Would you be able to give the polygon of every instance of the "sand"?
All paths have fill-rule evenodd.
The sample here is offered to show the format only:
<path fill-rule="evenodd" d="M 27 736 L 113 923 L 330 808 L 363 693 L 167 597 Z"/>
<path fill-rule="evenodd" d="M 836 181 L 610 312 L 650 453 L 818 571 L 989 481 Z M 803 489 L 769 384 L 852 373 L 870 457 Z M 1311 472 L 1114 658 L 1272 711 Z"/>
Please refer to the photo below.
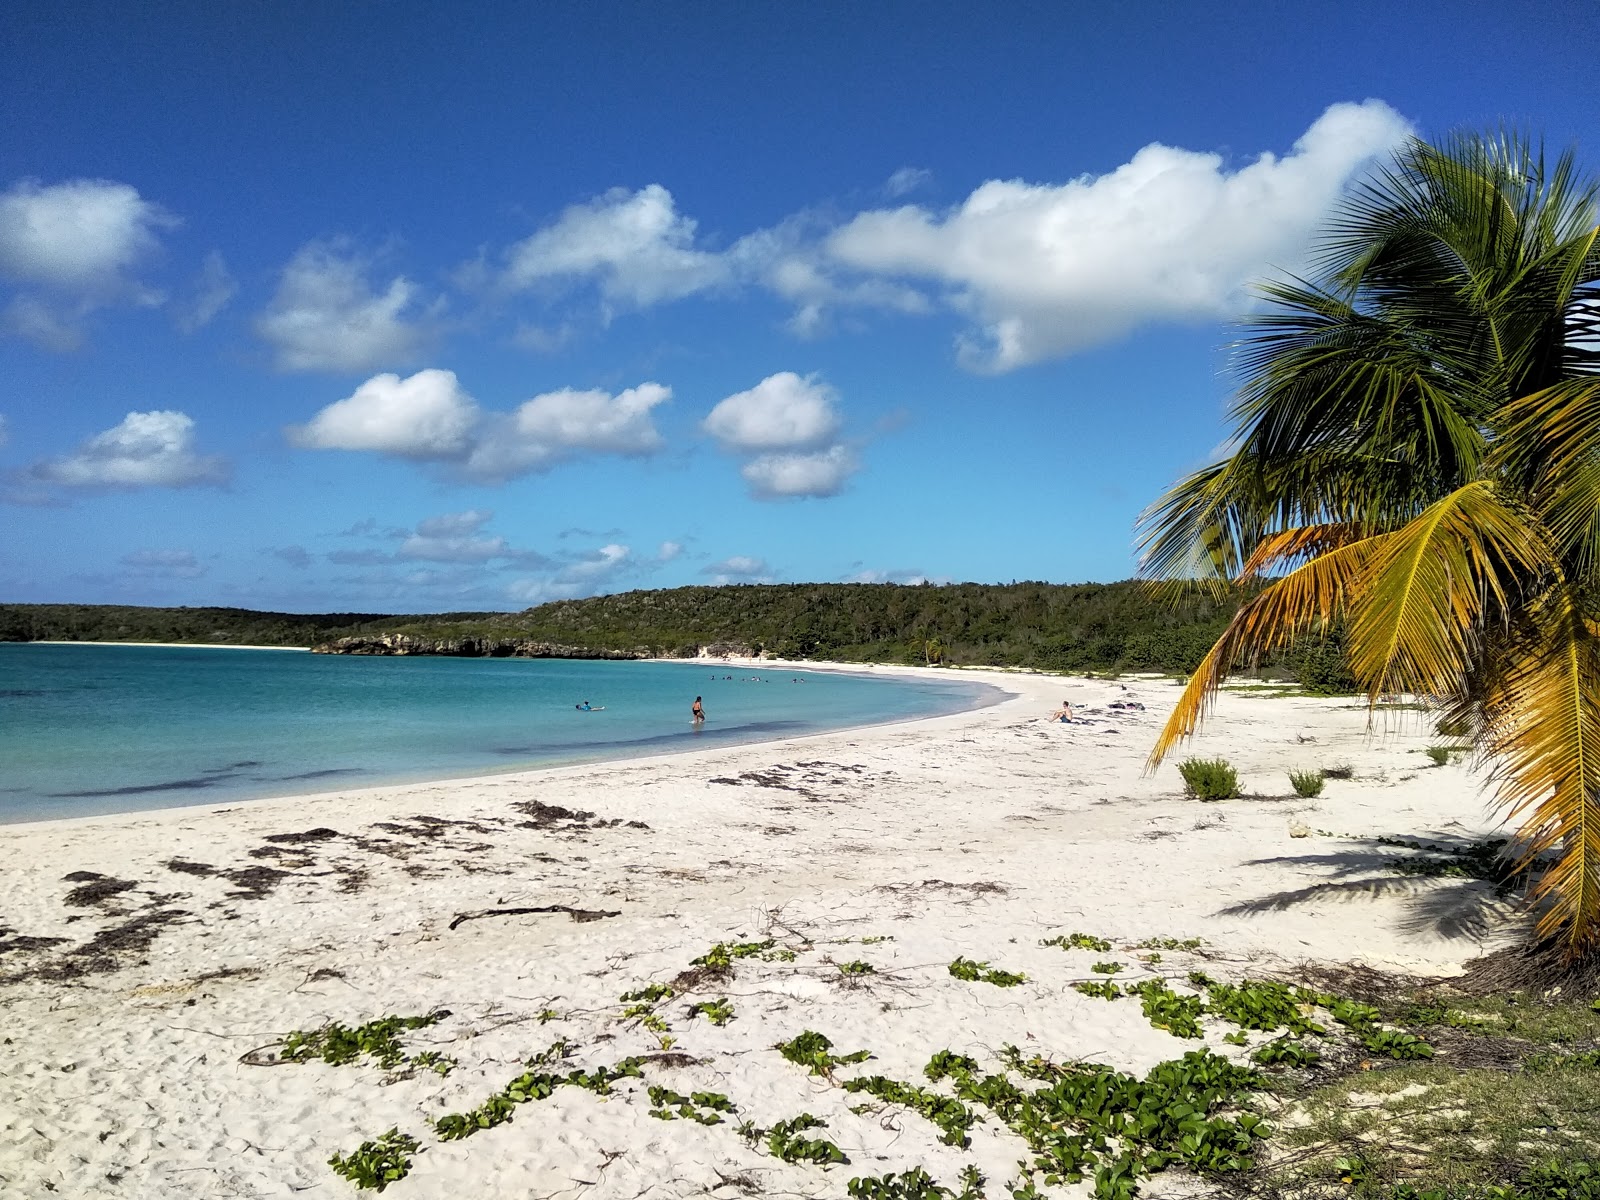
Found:
<path fill-rule="evenodd" d="M 993 1070 L 1001 1045 L 1138 1072 L 1197 1047 L 1150 1026 L 1134 1001 L 1105 1002 L 1070 989 L 1102 958 L 1125 963 L 1124 980 L 1204 968 L 1226 978 L 1317 960 L 1444 974 L 1516 930 L 1485 884 L 1396 875 L 1378 835 L 1456 842 L 1492 832 L 1496 818 L 1464 764 L 1434 767 L 1421 751 L 1433 738 L 1420 721 L 1370 737 L 1365 710 L 1345 701 L 1227 695 L 1193 751 L 1234 761 L 1252 797 L 1210 805 L 1183 798 L 1175 766 L 1141 770 L 1175 686 L 974 672 L 1012 693 L 1006 703 L 957 716 L 660 758 L 244 804 L 0 827 L 0 993 L 7 1019 L 0 1051 L 0 1192 L 9 1197 L 355 1196 L 326 1161 L 395 1126 L 423 1142 L 408 1176 L 385 1193 L 403 1198 L 844 1195 L 848 1179 L 921 1165 L 955 1190 L 964 1164 L 980 1166 L 996 1198 L 1015 1177 L 1022 1144 L 993 1119 L 974 1128 L 969 1151 L 941 1144 L 931 1123 L 899 1106 L 852 1113 L 863 1099 L 784 1060 L 772 1046 L 810 1029 L 875 1059 L 837 1074 L 880 1074 L 915 1083 L 935 1050 L 968 1053 Z M 678 976 L 716 942 L 769 940 L 773 948 L 656 1006 L 679 1058 L 655 1059 L 608 1097 L 569 1087 L 466 1141 L 439 1142 L 431 1121 L 478 1105 L 559 1038 L 575 1047 L 563 1070 L 662 1052 L 658 1034 L 623 1015 L 622 993 Z M 451 1015 L 404 1035 L 406 1052 L 437 1051 L 459 1062 L 449 1075 L 327 1063 L 256 1065 L 288 1031 L 442 1010 Z M 786 1165 L 736 1135 L 740 1120 L 766 1126 L 805 1111 L 823 1119 L 850 1166 Z M 650 1117 L 646 1085 L 725 1094 L 738 1110 L 717 1126 Z M 1309 802 L 1291 795 L 1285 770 L 1341 762 L 1357 770 Z M 1016 988 L 959 981 L 946 968 L 959 955 L 1026 975 Z M 1143 964 L 1131 943 L 1149 937 L 1204 938 L 1200 951 Z M 1108 954 L 1043 947 L 1040 940 L 1078 930 L 1114 940 Z M 1146 1195 L 1194 1194 L 1195 1183 L 1172 1171 L 1146 1185 Z M 1089 711 L 1083 724 L 1044 723 L 1063 695 Z M 735 1018 L 719 1027 L 687 1006 L 723 997 Z M 454 919 L 483 909 L 558 906 L 567 911 Z M 1206 1044 L 1235 1058 L 1246 1054 L 1208 1023 Z"/>

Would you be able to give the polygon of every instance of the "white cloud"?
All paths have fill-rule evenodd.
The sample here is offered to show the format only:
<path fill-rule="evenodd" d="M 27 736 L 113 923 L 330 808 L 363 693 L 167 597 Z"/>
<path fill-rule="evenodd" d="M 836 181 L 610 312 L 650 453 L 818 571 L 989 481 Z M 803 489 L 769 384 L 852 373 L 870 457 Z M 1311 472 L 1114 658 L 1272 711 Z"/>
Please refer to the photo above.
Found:
<path fill-rule="evenodd" d="M 123 556 L 120 562 L 138 575 L 167 578 L 197 578 L 206 572 L 192 552 L 183 550 L 142 549 Z"/>
<path fill-rule="evenodd" d="M 403 277 L 396 277 L 381 291 L 372 290 L 366 278 L 372 264 L 339 242 L 313 242 L 301 248 L 284 268 L 277 293 L 255 324 L 258 334 L 275 347 L 277 367 L 291 371 L 362 371 L 414 360 L 433 339 L 435 310 L 417 311 L 418 287 Z"/>
<path fill-rule="evenodd" d="M 200 271 L 191 284 L 188 295 L 178 303 L 174 315 L 175 323 L 181 332 L 193 333 L 213 320 L 237 293 L 238 287 L 220 252 L 212 251 L 205 258 Z"/>
<path fill-rule="evenodd" d="M 493 482 L 544 468 L 584 452 L 643 457 L 659 450 L 664 443 L 652 420 L 650 411 L 671 398 L 671 389 L 655 383 L 645 383 L 613 395 L 604 391 L 568 389 L 537 395 L 512 412 L 489 421 L 462 468 L 473 477 Z"/>
<path fill-rule="evenodd" d="M 0 273 L 14 280 L 46 286 L 73 294 L 103 296 L 130 287 L 125 273 L 158 247 L 158 231 L 179 222 L 160 207 L 142 199 L 133 186 L 106 180 L 77 179 L 47 186 L 26 178 L 0 194 Z"/>
<path fill-rule="evenodd" d="M 834 405 L 838 395 L 814 376 L 802 377 L 792 372 L 782 372 L 763 379 L 756 387 L 727 397 L 710 412 L 702 425 L 728 452 L 750 456 L 740 470 L 754 498 L 766 500 L 837 495 L 860 466 L 854 452 L 837 438 L 841 422 Z"/>
<path fill-rule="evenodd" d="M 0 315 L 0 331 L 32 342 L 47 350 L 64 353 L 80 349 L 84 341 L 83 319 L 93 306 L 82 302 L 67 305 L 49 303 L 33 295 L 15 295 Z"/>
<path fill-rule="evenodd" d="M 561 574 L 566 581 L 591 580 L 613 576 L 634 564 L 630 546 L 612 543 L 600 547 L 591 555 L 566 567 Z"/>
<path fill-rule="evenodd" d="M 493 511 L 473 509 L 458 513 L 446 514 L 425 519 L 417 524 L 415 536 L 430 538 L 466 537 L 475 533 L 493 518 Z"/>
<path fill-rule="evenodd" d="M 438 562 L 480 563 L 517 556 L 504 537 L 447 537 L 412 535 L 401 544 L 396 553 L 402 559 Z"/>
<path fill-rule="evenodd" d="M 604 297 L 612 303 L 641 307 L 686 296 L 729 281 L 729 266 L 722 256 L 694 247 L 696 222 L 678 213 L 671 192 L 657 183 L 633 192 L 618 187 L 586 203 L 569 206 L 556 221 L 509 248 L 501 285 L 519 291 L 549 281 L 596 280 Z"/>
<path fill-rule="evenodd" d="M 372 451 L 417 461 L 445 464 L 480 482 L 501 482 L 585 453 L 641 456 L 656 452 L 664 444 L 651 419 L 651 410 L 670 399 L 672 389 L 648 382 L 613 395 L 601 390 L 564 389 L 535 396 L 510 413 L 484 412 L 460 386 L 453 372 L 428 368 L 404 379 L 391 373 L 372 377 L 348 397 L 321 410 L 305 425 L 288 429 L 289 441 L 304 448 Z"/>
<path fill-rule="evenodd" d="M 187 414 L 175 411 L 130 412 L 120 424 L 89 439 L 75 455 L 34 465 L 31 472 L 36 479 L 72 487 L 107 487 L 128 488 L 152 486 L 175 487 L 226 482 L 227 468 L 221 457 L 194 454 L 194 422 Z"/>
<path fill-rule="evenodd" d="M 750 486 L 753 495 L 760 499 L 778 499 L 803 497 L 824 498 L 838 495 L 847 481 L 859 468 L 859 462 L 848 447 L 841 444 L 816 453 L 763 455 L 745 464 L 740 473 Z"/>
<path fill-rule="evenodd" d="M 680 542 L 670 540 L 661 542 L 655 560 L 660 563 L 670 562 L 681 556 L 684 548 Z"/>
<path fill-rule="evenodd" d="M 726 397 L 713 408 L 702 426 L 729 451 L 751 453 L 765 451 L 815 449 L 831 442 L 841 423 L 834 406 L 836 392 L 812 375 L 803 378 L 793 372 L 781 372 L 767 377 L 753 388 Z"/>
<path fill-rule="evenodd" d="M 840 265 L 881 276 L 930 280 L 950 289 L 949 302 L 978 324 L 959 342 L 961 361 L 973 369 L 1003 371 L 1111 340 L 1148 321 L 1206 319 L 1235 313 L 1246 303 L 1245 286 L 1271 266 L 1293 266 L 1303 258 L 1309 237 L 1360 166 L 1404 140 L 1410 128 L 1395 111 L 1378 101 L 1331 106 L 1282 158 L 1267 154 L 1231 172 L 1220 155 L 1150 144 L 1113 172 L 1056 185 L 990 180 L 949 213 L 937 214 L 918 207 L 862 213 L 831 235 L 828 250 Z"/>
<path fill-rule="evenodd" d="M 394 374 L 379 374 L 367 380 L 350 396 L 321 410 L 307 425 L 289 429 L 290 441 L 303 448 L 370 451 L 423 461 L 452 461 L 470 455 L 480 414 L 475 402 L 459 385 L 453 371 L 427 368 L 404 379 Z"/>
<path fill-rule="evenodd" d="M 884 184 L 884 193 L 891 198 L 898 198 L 924 186 L 932 180 L 933 173 L 925 168 L 904 167 L 895 171 Z"/>
<path fill-rule="evenodd" d="M 736 583 L 773 582 L 772 570 L 763 558 L 744 555 L 733 555 L 719 562 L 711 564 L 701 569 L 701 574 L 709 577 L 712 584 L 718 586 Z"/>
<path fill-rule="evenodd" d="M 516 601 L 531 605 L 553 600 L 600 594 L 612 589 L 619 581 L 637 575 L 659 564 L 650 562 L 640 563 L 629 546 L 618 543 L 608 543 L 569 562 L 553 573 L 535 577 L 515 580 L 507 586 L 507 594 Z"/>

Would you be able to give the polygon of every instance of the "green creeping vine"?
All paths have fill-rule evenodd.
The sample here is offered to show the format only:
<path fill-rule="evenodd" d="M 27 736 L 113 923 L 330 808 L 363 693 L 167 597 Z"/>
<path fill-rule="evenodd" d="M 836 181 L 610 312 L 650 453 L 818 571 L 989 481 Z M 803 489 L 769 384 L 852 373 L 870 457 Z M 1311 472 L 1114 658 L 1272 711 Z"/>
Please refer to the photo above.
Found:
<path fill-rule="evenodd" d="M 976 1166 L 968 1165 L 962 1173 L 963 1190 L 958 1194 L 936 1183 L 920 1166 L 897 1174 L 892 1173 L 877 1177 L 860 1177 L 851 1179 L 847 1186 L 847 1195 L 853 1200 L 984 1200 L 984 1178 Z"/>
<path fill-rule="evenodd" d="M 1204 1001 L 1198 996 L 1181 995 L 1175 992 L 1162 981 L 1153 979 L 1127 986 L 1126 992 L 1141 996 L 1143 1013 L 1153 1027 L 1166 1030 L 1178 1038 L 1199 1039 L 1202 1035 L 1198 1017 L 1204 1010 Z"/>
<path fill-rule="evenodd" d="M 725 1094 L 695 1092 L 687 1097 L 664 1087 L 651 1085 L 647 1090 L 651 1107 L 648 1115 L 664 1120 L 691 1119 L 708 1126 L 722 1123 L 722 1113 L 733 1113 L 738 1110 Z"/>
<path fill-rule="evenodd" d="M 975 1073 L 979 1068 L 977 1061 L 969 1056 L 960 1055 L 948 1050 L 942 1050 L 935 1053 L 924 1070 L 924 1074 L 930 1081 L 935 1082 L 947 1077 Z"/>
<path fill-rule="evenodd" d="M 735 960 L 761 955 L 767 958 L 767 952 L 772 952 L 776 944 L 773 939 L 758 942 L 732 943 L 718 942 L 705 954 L 691 960 L 691 965 L 724 970 L 729 969 Z M 780 958 L 787 953 L 787 959 L 794 958 L 793 952 L 782 952 L 772 956 Z"/>
<path fill-rule="evenodd" d="M 969 982 L 985 982 L 1001 987 L 1016 986 L 1026 981 L 1024 975 L 993 968 L 986 962 L 977 962 L 963 957 L 959 957 L 948 965 L 949 974 L 958 979 Z"/>
<path fill-rule="evenodd" d="M 1109 979 L 1098 981 L 1079 981 L 1072 984 L 1072 988 L 1084 995 L 1111 1000 L 1121 997 L 1123 992 L 1119 985 Z"/>
<path fill-rule="evenodd" d="M 1079 932 L 1074 932 L 1066 935 L 1061 935 L 1040 941 L 1040 946 L 1088 950 L 1100 953 L 1109 952 L 1112 948 L 1112 944 L 1109 940 Z"/>
<path fill-rule="evenodd" d="M 398 1128 L 392 1128 L 377 1139 L 365 1141 L 347 1156 L 335 1154 L 328 1161 L 335 1173 L 350 1180 L 360 1189 L 374 1189 L 381 1193 L 390 1184 L 407 1176 L 411 1163 L 411 1155 L 419 1151 L 419 1144 L 414 1138 L 399 1133 Z"/>
<path fill-rule="evenodd" d="M 518 1105 L 550 1097 L 559 1086 L 576 1086 L 600 1095 L 610 1095 L 611 1084 L 623 1079 L 641 1077 L 641 1059 L 630 1056 L 613 1067 L 600 1066 L 589 1072 L 578 1069 L 563 1074 L 546 1071 L 528 1071 L 514 1079 L 502 1091 L 492 1095 L 476 1108 L 464 1113 L 447 1114 L 434 1121 L 434 1133 L 442 1141 L 460 1140 L 483 1130 L 510 1122 Z M 546 1060 L 551 1050 L 538 1057 Z M 565 1052 L 564 1043 L 557 1043 Z"/>
<path fill-rule="evenodd" d="M 1198 950 L 1204 944 L 1204 939 L 1200 938 L 1177 939 L 1170 937 L 1156 937 L 1137 942 L 1135 948 L 1147 950 L 1192 952 Z"/>
<path fill-rule="evenodd" d="M 1125 968 L 1121 962 L 1108 961 L 1110 962 L 1098 962 L 1092 965 L 1090 969 L 1093 973 L 1105 975 L 1113 975 L 1119 973 Z"/>
<path fill-rule="evenodd" d="M 283 1061 L 302 1062 L 318 1059 L 336 1066 L 351 1063 L 363 1055 L 371 1057 L 383 1068 L 392 1069 L 404 1063 L 435 1070 L 442 1075 L 448 1073 L 455 1061 L 434 1052 L 408 1059 L 397 1036 L 401 1031 L 428 1027 L 451 1015 L 446 1009 L 419 1016 L 386 1016 L 354 1028 L 335 1022 L 313 1031 L 292 1031 L 283 1039 L 280 1057 Z"/>
<path fill-rule="evenodd" d="M 811 1074 L 831 1078 L 833 1067 L 863 1062 L 872 1057 L 869 1051 L 860 1050 L 850 1054 L 836 1056 L 831 1053 L 832 1043 L 826 1036 L 814 1031 L 806 1030 L 787 1043 L 778 1043 L 775 1047 L 785 1059 L 795 1064 L 808 1067 Z"/>
<path fill-rule="evenodd" d="M 805 1137 L 805 1131 L 827 1127 L 827 1122 L 808 1113 L 803 1113 L 791 1119 L 779 1122 L 769 1130 L 763 1131 L 747 1123 L 741 1127 L 741 1133 L 753 1142 L 765 1135 L 768 1152 L 782 1161 L 790 1163 L 807 1162 L 826 1166 L 830 1164 L 847 1164 L 850 1160 L 836 1144 L 825 1139 Z"/>
<path fill-rule="evenodd" d="M 875 967 L 870 963 L 859 960 L 854 960 L 849 962 L 836 964 L 841 974 L 845 976 L 863 976 L 877 973 Z"/>
<path fill-rule="evenodd" d="M 980 1118 L 959 1101 L 914 1085 L 907 1084 L 878 1075 L 847 1080 L 842 1085 L 847 1092 L 864 1092 L 886 1103 L 901 1104 L 913 1109 L 941 1130 L 940 1142 L 965 1149 L 971 1142 L 967 1132 Z"/>
<path fill-rule="evenodd" d="M 736 1017 L 733 1007 L 727 997 L 711 1001 L 697 1002 L 689 1006 L 688 1013 L 690 1017 L 704 1015 L 714 1026 L 725 1026 Z"/>
<path fill-rule="evenodd" d="M 623 1003 L 636 1002 L 641 1002 L 648 1005 L 652 1005 L 673 997 L 676 993 L 670 985 L 661 983 L 652 983 L 638 990 L 625 993 L 619 998 Z"/>
<path fill-rule="evenodd" d="M 1265 1066 L 1281 1065 L 1291 1067 L 1310 1067 L 1320 1062 L 1322 1056 L 1318 1050 L 1302 1044 L 1297 1038 L 1291 1036 L 1278 1039 L 1262 1045 L 1252 1055 L 1252 1061 Z"/>

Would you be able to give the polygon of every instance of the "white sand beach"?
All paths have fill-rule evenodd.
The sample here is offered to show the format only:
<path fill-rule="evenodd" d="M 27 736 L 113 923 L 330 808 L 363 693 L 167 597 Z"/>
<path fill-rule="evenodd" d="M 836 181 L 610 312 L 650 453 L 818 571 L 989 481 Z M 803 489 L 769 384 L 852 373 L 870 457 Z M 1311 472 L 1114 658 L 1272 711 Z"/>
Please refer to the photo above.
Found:
<path fill-rule="evenodd" d="M 1185 798 L 1173 763 L 1146 777 L 1142 764 L 1176 691 L 1173 684 L 971 672 L 1015 694 L 1001 705 L 960 715 L 729 749 L 460 781 L 0 828 L 0 993 L 7 1019 L 0 1051 L 0 1192 L 9 1197 L 348 1197 L 360 1194 L 326 1162 L 395 1126 L 421 1141 L 409 1173 L 386 1193 L 407 1200 L 468 1197 L 843 1196 L 849 1178 L 922 1166 L 948 1187 L 976 1163 L 999 1198 L 1015 1175 L 1022 1144 L 997 1120 L 974 1126 L 969 1150 L 940 1143 L 935 1126 L 899 1105 L 854 1113 L 865 1098 L 787 1061 L 772 1047 L 810 1029 L 874 1059 L 839 1071 L 925 1083 L 922 1066 L 940 1049 L 972 1056 L 992 1070 L 1002 1044 L 1058 1059 L 1087 1058 L 1138 1074 L 1198 1046 L 1151 1026 L 1134 1000 L 1104 1001 L 1071 990 L 1100 959 L 1124 963 L 1123 980 L 1204 969 L 1228 978 L 1316 960 L 1446 975 L 1512 930 L 1486 884 L 1396 875 L 1379 835 L 1457 842 L 1490 833 L 1496 818 L 1464 764 L 1435 767 L 1421 750 L 1437 738 L 1420 721 L 1369 737 L 1367 711 L 1350 701 L 1225 695 L 1193 752 L 1232 760 L 1250 797 L 1210 805 Z M 255 1065 L 288 1031 L 445 1010 L 451 1015 L 402 1036 L 407 1052 L 436 1051 L 457 1061 L 451 1073 L 387 1071 L 371 1062 Z M 464 1141 L 439 1141 L 433 1120 L 480 1104 L 559 1038 L 582 1068 L 660 1054 L 606 1097 L 569 1086 Z M 821 1118 L 850 1165 L 785 1164 L 734 1132 L 743 1119 L 765 1128 L 805 1112 Z M 624 1015 L 622 994 L 676 978 L 717 942 L 773 941 L 723 977 L 688 978 L 654 1008 L 666 1031 Z M 646 1086 L 724 1094 L 738 1110 L 719 1125 L 652 1118 Z M 1356 770 L 1312 801 L 1294 798 L 1284 772 L 1345 762 Z M 1015 988 L 953 979 L 947 965 L 960 955 L 1027 976 Z M 1144 963 L 1131 944 L 1150 937 L 1204 938 L 1203 947 Z M 1113 941 L 1108 953 L 1041 946 L 1041 940 L 1080 930 Z M 1170 1171 L 1145 1184 L 1147 1196 L 1204 1192 L 1194 1178 Z M 483 909 L 555 907 L 602 915 L 581 921 L 564 911 L 454 919 Z M 1086 712 L 1083 724 L 1048 724 L 1040 718 L 1065 697 Z M 719 1026 L 688 1006 L 726 998 L 734 1018 Z M 1205 1044 L 1236 1059 L 1247 1053 L 1207 1024 Z"/>

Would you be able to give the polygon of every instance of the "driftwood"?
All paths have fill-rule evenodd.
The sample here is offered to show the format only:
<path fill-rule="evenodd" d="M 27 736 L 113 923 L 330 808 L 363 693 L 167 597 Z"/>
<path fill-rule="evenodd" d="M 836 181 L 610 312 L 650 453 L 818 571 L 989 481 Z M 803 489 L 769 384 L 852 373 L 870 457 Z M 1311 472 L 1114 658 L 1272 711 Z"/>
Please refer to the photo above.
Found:
<path fill-rule="evenodd" d="M 456 914 L 448 927 L 452 931 L 466 921 L 489 917 L 551 913 L 567 913 L 575 923 L 583 923 L 621 915 L 620 910 L 614 911 L 580 909 L 565 905 L 551 905 L 547 906 L 493 908 Z"/>

